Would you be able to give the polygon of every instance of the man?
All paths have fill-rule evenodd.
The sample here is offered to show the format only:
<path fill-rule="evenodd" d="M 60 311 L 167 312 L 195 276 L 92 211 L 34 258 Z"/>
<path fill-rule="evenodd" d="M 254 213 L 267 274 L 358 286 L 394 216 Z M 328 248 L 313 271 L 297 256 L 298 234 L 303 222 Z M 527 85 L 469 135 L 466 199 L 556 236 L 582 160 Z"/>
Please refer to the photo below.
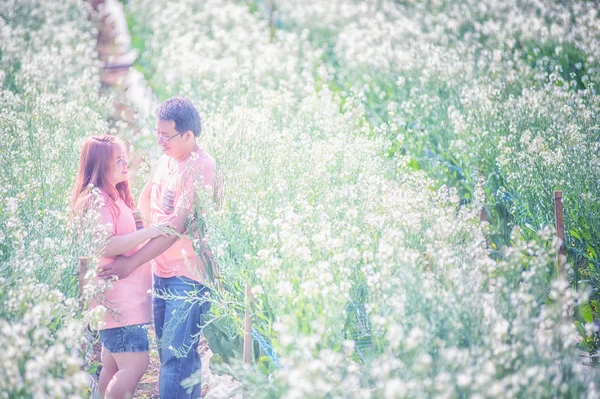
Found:
<path fill-rule="evenodd" d="M 200 398 L 201 385 L 197 384 L 189 395 L 180 382 L 201 368 L 201 361 L 197 350 L 200 332 L 200 318 L 211 309 L 209 301 L 187 301 L 189 292 L 195 292 L 199 296 L 207 294 L 208 290 L 202 283 L 207 272 L 201 260 L 195 253 L 190 238 L 169 235 L 152 239 L 131 257 L 120 257 L 113 263 L 104 267 L 98 276 L 108 278 L 114 275 L 122 279 L 139 266 L 153 259 L 153 282 L 154 294 L 153 303 L 154 321 L 161 365 L 159 381 L 160 399 Z M 201 131 L 201 120 L 198 112 L 190 101 L 184 98 L 172 98 L 160 105 L 156 111 L 156 138 L 164 153 L 160 159 L 152 177 L 141 194 L 138 206 L 145 219 L 153 223 L 168 221 L 179 235 L 186 233 L 186 219 L 195 214 L 194 207 L 199 200 L 198 193 L 205 189 L 212 192 L 216 161 L 195 142 Z"/>

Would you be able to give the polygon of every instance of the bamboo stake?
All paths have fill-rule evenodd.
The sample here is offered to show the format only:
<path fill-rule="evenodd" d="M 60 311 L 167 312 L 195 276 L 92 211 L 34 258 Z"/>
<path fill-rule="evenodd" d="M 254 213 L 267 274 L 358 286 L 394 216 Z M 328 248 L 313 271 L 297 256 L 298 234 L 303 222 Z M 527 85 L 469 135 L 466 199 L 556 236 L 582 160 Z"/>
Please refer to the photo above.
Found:
<path fill-rule="evenodd" d="M 251 292 L 249 282 L 246 285 L 245 297 L 246 295 L 245 308 L 244 328 L 243 351 L 243 363 L 247 364 L 251 363 L 251 359 L 252 339 L 251 335 L 252 325 L 252 320 L 251 309 L 253 300 Z"/>
<path fill-rule="evenodd" d="M 557 257 L 557 262 L 559 274 L 564 272 L 564 257 L 565 253 L 564 242 L 564 219 L 563 210 L 562 191 L 557 189 L 554 193 L 555 222 L 556 232 L 557 237 L 560 239 L 560 246 Z"/>
<path fill-rule="evenodd" d="M 78 268 L 78 281 L 79 297 L 79 301 L 80 309 L 84 310 L 83 309 L 85 305 L 84 296 L 84 288 L 86 283 L 85 276 L 88 270 L 89 262 L 89 257 L 79 257 Z"/>

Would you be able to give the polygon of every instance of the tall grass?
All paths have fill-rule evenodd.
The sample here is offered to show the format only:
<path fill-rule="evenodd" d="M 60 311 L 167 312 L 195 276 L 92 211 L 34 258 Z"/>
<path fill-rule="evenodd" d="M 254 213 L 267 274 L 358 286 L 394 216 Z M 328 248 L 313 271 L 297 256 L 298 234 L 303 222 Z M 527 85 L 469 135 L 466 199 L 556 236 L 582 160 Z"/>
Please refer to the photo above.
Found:
<path fill-rule="evenodd" d="M 330 89 L 333 75 L 344 68 L 322 61 L 327 50 L 309 39 L 314 30 L 273 30 L 264 17 L 242 3 L 214 0 L 201 4 L 186 0 L 160 5 L 141 0 L 128 2 L 129 13 L 135 15 L 145 50 L 142 59 L 158 92 L 165 96 L 188 95 L 201 111 L 206 129 L 200 142 L 217 159 L 226 182 L 224 205 L 218 209 L 205 209 L 209 241 L 222 272 L 223 290 L 215 286 L 214 318 L 208 328 L 211 347 L 231 365 L 228 370 L 244 383 L 243 390 L 252 397 L 413 397 L 597 396 L 598 388 L 573 358 L 578 337 L 567 311 L 588 297 L 576 295 L 562 278 L 550 283 L 557 245 L 549 230 L 541 229 L 530 242 L 515 230 L 511 244 L 491 257 L 486 242 L 486 228 L 477 220 L 484 195 L 482 184 L 473 186 L 470 204 L 461 204 L 460 190 L 438 185 L 423 172 L 413 170 L 410 155 L 385 155 L 401 124 L 386 113 L 382 122 L 374 125 L 365 90 L 350 88 L 342 92 Z M 237 363 L 244 304 L 243 287 L 249 282 L 255 297 L 253 317 L 262 348 L 255 347 L 257 366 L 246 370 Z M 338 16 L 319 14 L 325 26 Z M 341 15 L 354 8 L 335 9 Z"/>

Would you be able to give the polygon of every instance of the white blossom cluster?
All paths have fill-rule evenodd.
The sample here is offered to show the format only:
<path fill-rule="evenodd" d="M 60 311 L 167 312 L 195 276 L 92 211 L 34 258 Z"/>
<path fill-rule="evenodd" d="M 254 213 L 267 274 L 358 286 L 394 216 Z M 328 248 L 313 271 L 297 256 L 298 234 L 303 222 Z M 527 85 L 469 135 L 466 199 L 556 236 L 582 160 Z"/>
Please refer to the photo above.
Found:
<path fill-rule="evenodd" d="M 64 296 L 59 290 L 51 289 L 47 284 L 37 283 L 33 277 L 26 277 L 16 286 L 9 286 L 4 278 L 0 287 L 0 294 L 3 298 L 2 315 L 0 322 L 0 349 L 3 354 L 3 365 L 0 369 L 0 397 L 6 398 L 19 397 L 50 398 L 82 398 L 86 396 L 89 377 L 83 367 L 83 359 L 79 352 L 84 343 L 83 324 L 77 317 L 78 304 L 76 300 Z"/>
<path fill-rule="evenodd" d="M 86 223 L 71 219 L 69 203 L 83 139 L 91 135 L 105 133 L 107 127 L 104 118 L 106 103 L 99 95 L 98 63 L 95 59 L 96 32 L 90 6 L 81 1 L 1 0 L 0 5 L 0 208 L 0 350 L 2 362 L 0 369 L 0 398 L 87 398 L 89 378 L 83 359 L 85 325 L 100 317 L 97 313 L 81 314 L 78 298 L 78 256 L 89 256 L 91 265 L 95 264 L 98 245 L 103 243 L 102 237 L 93 235 L 88 227 L 97 224 L 97 213 L 89 212 Z"/>

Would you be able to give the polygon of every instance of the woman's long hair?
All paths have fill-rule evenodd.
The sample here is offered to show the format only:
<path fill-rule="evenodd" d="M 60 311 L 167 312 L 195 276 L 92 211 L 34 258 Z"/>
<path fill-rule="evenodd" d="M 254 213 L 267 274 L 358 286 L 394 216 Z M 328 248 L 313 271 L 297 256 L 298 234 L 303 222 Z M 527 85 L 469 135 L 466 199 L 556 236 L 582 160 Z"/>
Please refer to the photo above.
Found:
<path fill-rule="evenodd" d="M 111 168 L 116 166 L 111 165 L 114 158 L 115 149 L 120 145 L 125 150 L 125 144 L 112 135 L 104 135 L 102 136 L 92 136 L 85 141 L 82 148 L 80 157 L 79 168 L 73 190 L 71 202 L 71 209 L 74 214 L 85 213 L 88 209 L 92 187 L 101 189 L 113 202 L 117 201 L 119 197 L 132 209 L 135 207 L 128 181 L 121 182 L 114 187 L 111 186 L 109 176 Z"/>

